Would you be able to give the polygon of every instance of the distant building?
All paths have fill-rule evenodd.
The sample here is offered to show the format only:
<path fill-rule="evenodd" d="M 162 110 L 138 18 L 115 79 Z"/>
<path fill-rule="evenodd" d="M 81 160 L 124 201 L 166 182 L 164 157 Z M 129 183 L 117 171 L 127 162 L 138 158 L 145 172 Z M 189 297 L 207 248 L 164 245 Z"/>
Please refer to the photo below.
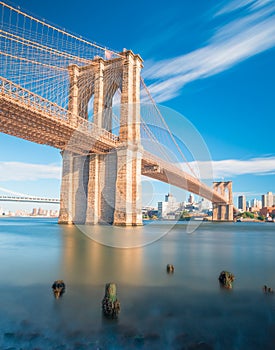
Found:
<path fill-rule="evenodd" d="M 194 195 L 192 194 L 190 194 L 188 199 L 188 203 L 193 204 L 195 202 Z"/>
<path fill-rule="evenodd" d="M 165 201 L 163 202 L 158 202 L 158 215 L 160 218 L 167 219 L 174 219 L 175 217 L 176 212 L 180 209 L 181 205 L 181 203 L 176 201 L 176 198 L 170 193 L 165 196 Z"/>
<path fill-rule="evenodd" d="M 275 197 L 272 192 L 267 192 L 267 194 L 262 195 L 262 207 L 271 207 L 275 204 L 274 197 Z"/>
<path fill-rule="evenodd" d="M 37 215 L 44 215 L 44 211 L 41 207 L 40 209 L 39 207 Z"/>
<path fill-rule="evenodd" d="M 255 198 L 251 201 L 251 206 L 252 208 L 256 208 L 261 209 L 262 207 L 262 201 L 259 200 Z"/>
<path fill-rule="evenodd" d="M 266 217 L 273 216 L 271 217 L 275 217 L 275 208 L 274 206 L 272 207 L 264 207 L 261 209 L 260 210 L 260 214 Z"/>
<path fill-rule="evenodd" d="M 247 206 L 246 203 L 246 198 L 243 194 L 242 196 L 239 196 L 238 199 L 238 209 L 245 211 L 246 211 Z"/>
<path fill-rule="evenodd" d="M 142 213 L 143 217 L 150 217 L 148 218 L 157 217 L 158 215 L 158 210 L 156 208 L 148 206 L 146 206 L 142 208 Z"/>
<path fill-rule="evenodd" d="M 212 206 L 212 203 L 210 201 L 203 198 L 202 198 L 200 202 L 198 204 L 198 209 L 200 212 L 209 211 Z"/>

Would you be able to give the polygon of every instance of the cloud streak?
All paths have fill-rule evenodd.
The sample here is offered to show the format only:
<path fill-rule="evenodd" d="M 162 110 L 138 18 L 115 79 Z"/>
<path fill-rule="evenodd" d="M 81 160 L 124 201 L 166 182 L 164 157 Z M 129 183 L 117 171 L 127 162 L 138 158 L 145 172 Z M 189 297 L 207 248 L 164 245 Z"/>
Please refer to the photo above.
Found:
<path fill-rule="evenodd" d="M 53 164 L 37 164 L 18 162 L 0 162 L 0 181 L 4 182 L 7 181 L 32 181 L 44 179 L 61 179 L 61 167 L 57 165 Z"/>
<path fill-rule="evenodd" d="M 178 96 L 183 86 L 193 81 L 210 77 L 229 69 L 252 56 L 256 55 L 269 49 L 275 46 L 275 6 L 274 2 L 263 0 L 245 0 L 241 1 L 232 1 L 214 14 L 214 18 L 227 14 L 227 18 L 232 17 L 237 9 L 242 11 L 229 21 L 216 29 L 214 35 L 210 38 L 209 42 L 200 48 L 187 54 L 158 62 L 150 61 L 144 72 L 145 79 L 149 81 L 149 90 L 157 102 L 163 102 Z"/>
<path fill-rule="evenodd" d="M 259 176 L 266 175 L 275 175 L 275 156 L 271 156 L 269 157 L 265 157 L 253 158 L 245 160 L 232 159 L 205 161 L 197 161 L 189 162 L 190 167 L 197 173 L 202 180 L 207 179 L 215 179 L 230 178 L 242 175 L 255 175 Z M 18 162 L 0 162 L 0 182 L 15 181 L 35 181 L 45 179 L 55 179 L 60 180 L 62 171 L 61 166 L 54 164 L 38 164 Z M 17 194 L 17 192 L 13 192 L 0 187 L 0 191 Z M 182 169 L 189 172 L 185 164 L 182 164 Z"/>
<path fill-rule="evenodd" d="M 246 160 L 241 160 L 233 159 L 213 161 L 205 161 L 191 162 L 190 165 L 193 169 L 196 169 L 196 173 L 200 173 L 201 179 L 211 179 L 212 177 L 215 179 L 231 178 L 236 176 L 245 175 L 275 175 L 275 157 L 263 157 L 261 158 L 254 158 Z"/>
<path fill-rule="evenodd" d="M 271 4 L 273 0 L 233 0 L 227 4 L 224 5 L 216 14 L 217 16 L 226 14 L 245 8 L 249 10 L 257 9 L 265 6 L 266 5 Z"/>

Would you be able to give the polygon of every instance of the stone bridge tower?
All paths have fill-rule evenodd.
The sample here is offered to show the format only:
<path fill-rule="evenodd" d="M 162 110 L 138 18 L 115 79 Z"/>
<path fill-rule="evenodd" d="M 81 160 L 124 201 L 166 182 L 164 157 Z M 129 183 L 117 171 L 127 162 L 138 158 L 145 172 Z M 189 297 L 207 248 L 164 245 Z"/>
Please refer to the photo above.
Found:
<path fill-rule="evenodd" d="M 227 197 L 227 203 L 221 203 L 213 202 L 213 221 L 233 221 L 233 202 L 232 185 L 232 181 L 228 181 L 226 182 L 214 182 L 213 185 L 213 189 L 219 193 L 223 196 Z"/>
<path fill-rule="evenodd" d="M 80 67 L 76 65 L 69 66 L 70 83 L 69 108 L 72 124 L 77 123 L 76 115 L 88 120 L 88 108 L 89 102 L 93 97 L 93 122 L 100 128 L 112 132 L 112 101 L 117 90 L 121 90 L 120 109 L 119 147 L 107 152 L 87 153 L 87 155 L 80 155 L 71 151 L 63 151 L 63 171 L 62 175 L 60 212 L 59 223 L 69 224 L 71 223 L 90 224 L 105 223 L 117 225 L 142 225 L 141 178 L 141 171 L 142 149 L 140 139 L 140 73 L 142 66 L 142 59 L 130 51 L 121 52 L 118 58 L 107 60 L 98 57 L 93 60 L 90 65 Z"/>

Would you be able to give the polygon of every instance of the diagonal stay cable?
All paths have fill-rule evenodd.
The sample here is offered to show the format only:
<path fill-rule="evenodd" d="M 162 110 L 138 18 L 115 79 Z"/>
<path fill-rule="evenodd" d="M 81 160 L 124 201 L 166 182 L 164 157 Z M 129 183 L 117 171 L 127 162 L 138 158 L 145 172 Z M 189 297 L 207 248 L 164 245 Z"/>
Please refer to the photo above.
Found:
<path fill-rule="evenodd" d="M 189 169 L 196 178 L 197 178 L 197 175 L 189 164 L 185 156 L 177 143 L 166 122 L 158 108 L 145 83 L 142 77 L 141 78 L 141 82 L 145 90 L 154 106 L 162 122 L 166 128 L 176 147 L 186 163 Z"/>

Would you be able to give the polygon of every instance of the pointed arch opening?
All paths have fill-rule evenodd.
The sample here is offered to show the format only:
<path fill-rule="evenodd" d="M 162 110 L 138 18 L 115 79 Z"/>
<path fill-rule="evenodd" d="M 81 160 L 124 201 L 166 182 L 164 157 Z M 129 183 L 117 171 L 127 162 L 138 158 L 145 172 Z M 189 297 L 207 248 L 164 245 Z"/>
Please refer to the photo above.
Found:
<path fill-rule="evenodd" d="M 87 107 L 87 117 L 88 121 L 93 122 L 94 120 L 94 94 L 92 94 L 88 102 Z"/>
<path fill-rule="evenodd" d="M 121 93 L 121 91 L 118 85 L 114 82 L 112 82 L 108 87 L 108 89 L 106 89 L 106 93 L 104 96 L 104 114 L 103 127 L 107 130 L 117 135 L 119 134 L 120 116 Z"/>
<path fill-rule="evenodd" d="M 119 136 L 120 122 L 120 113 L 121 95 L 121 91 L 118 87 L 114 94 L 112 100 L 112 112 L 113 116 L 112 118 L 113 122 L 112 127 L 112 133 L 118 136 Z"/>
<path fill-rule="evenodd" d="M 224 196 L 226 199 L 228 203 L 229 200 L 229 190 L 227 186 L 224 188 Z"/>

